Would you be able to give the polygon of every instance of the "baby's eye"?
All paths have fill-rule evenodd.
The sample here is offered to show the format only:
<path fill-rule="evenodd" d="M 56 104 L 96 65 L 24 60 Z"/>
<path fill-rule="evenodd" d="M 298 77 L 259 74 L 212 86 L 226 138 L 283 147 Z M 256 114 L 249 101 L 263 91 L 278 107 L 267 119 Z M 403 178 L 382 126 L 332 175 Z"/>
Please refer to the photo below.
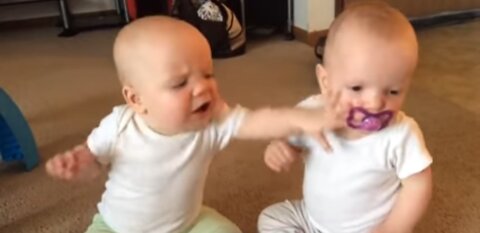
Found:
<path fill-rule="evenodd" d="M 174 89 L 179 89 L 185 86 L 186 86 L 187 82 L 187 80 L 183 80 L 183 81 L 176 84 L 171 87 Z"/>
<path fill-rule="evenodd" d="M 354 86 L 350 87 L 351 90 L 355 92 L 359 92 L 362 91 L 363 87 L 361 86 Z"/>
<path fill-rule="evenodd" d="M 209 79 L 214 78 L 214 74 L 206 74 L 205 77 L 207 79 Z"/>
<path fill-rule="evenodd" d="M 400 91 L 396 90 L 390 90 L 388 93 L 391 95 L 399 95 Z"/>

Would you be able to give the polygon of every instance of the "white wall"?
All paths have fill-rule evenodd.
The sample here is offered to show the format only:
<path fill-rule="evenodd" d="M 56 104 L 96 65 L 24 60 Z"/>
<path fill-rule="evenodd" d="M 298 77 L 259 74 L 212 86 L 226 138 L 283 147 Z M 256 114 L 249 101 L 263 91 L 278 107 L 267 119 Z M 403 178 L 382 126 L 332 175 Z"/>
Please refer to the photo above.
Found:
<path fill-rule="evenodd" d="M 309 32 L 320 31 L 328 28 L 330 24 L 334 18 L 335 5 L 335 0 L 294 0 L 294 25 Z"/>
<path fill-rule="evenodd" d="M 47 2 L 26 4 L 9 6 L 0 6 L 0 21 L 6 21 L 17 20 L 50 16 L 54 16 L 59 15 L 59 9 L 57 1 L 50 1 L 52 2 Z M 114 9 L 114 0 L 71 0 L 69 1 L 67 0 L 71 11 L 74 13 L 81 13 L 101 11 L 109 10 Z"/>
<path fill-rule="evenodd" d="M 309 9 L 309 31 L 318 31 L 328 29 L 330 25 L 334 18 L 335 6 L 335 0 L 310 0 Z"/>
<path fill-rule="evenodd" d="M 309 2 L 313 0 L 292 0 L 294 3 L 294 25 L 299 28 L 301 28 L 305 30 L 308 30 L 308 15 L 309 17 L 308 10 Z"/>

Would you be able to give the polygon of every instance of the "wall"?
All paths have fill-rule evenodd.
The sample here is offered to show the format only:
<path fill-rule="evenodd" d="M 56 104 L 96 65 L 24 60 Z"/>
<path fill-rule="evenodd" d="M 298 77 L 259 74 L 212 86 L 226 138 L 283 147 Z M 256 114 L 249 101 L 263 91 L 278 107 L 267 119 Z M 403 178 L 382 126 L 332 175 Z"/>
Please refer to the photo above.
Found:
<path fill-rule="evenodd" d="M 309 32 L 321 31 L 327 29 L 334 18 L 335 0 L 291 0 L 294 1 L 294 25 L 297 27 Z"/>

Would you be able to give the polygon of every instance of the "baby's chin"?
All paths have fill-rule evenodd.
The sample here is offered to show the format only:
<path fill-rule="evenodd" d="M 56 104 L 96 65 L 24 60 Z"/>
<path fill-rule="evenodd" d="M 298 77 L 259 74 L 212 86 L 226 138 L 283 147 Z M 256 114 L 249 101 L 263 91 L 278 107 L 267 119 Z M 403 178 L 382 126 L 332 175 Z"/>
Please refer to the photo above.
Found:
<path fill-rule="evenodd" d="M 342 128 L 335 130 L 335 133 L 341 137 L 349 140 L 353 140 L 361 138 L 369 135 L 376 132 L 365 131 L 365 130 L 351 128 L 351 127 L 346 126 Z"/>
<path fill-rule="evenodd" d="M 200 131 L 205 129 L 209 126 L 211 122 L 211 118 L 210 118 L 203 121 L 199 121 L 193 122 L 186 127 L 185 132 L 189 132 Z"/>
<path fill-rule="evenodd" d="M 206 112 L 201 115 L 195 115 L 190 118 L 189 122 L 187 122 L 188 127 L 186 127 L 192 131 L 196 131 L 205 129 L 212 121 L 213 117 L 213 115 L 211 111 L 207 112 Z"/>

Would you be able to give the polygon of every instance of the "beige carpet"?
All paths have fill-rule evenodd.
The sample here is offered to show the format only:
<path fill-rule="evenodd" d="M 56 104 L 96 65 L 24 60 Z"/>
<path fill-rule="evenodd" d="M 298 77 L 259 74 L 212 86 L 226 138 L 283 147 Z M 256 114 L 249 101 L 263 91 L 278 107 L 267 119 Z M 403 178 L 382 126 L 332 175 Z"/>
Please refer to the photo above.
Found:
<path fill-rule="evenodd" d="M 53 233 L 82 232 L 90 221 L 103 188 L 103 179 L 87 184 L 66 184 L 53 181 L 46 176 L 43 166 L 45 161 L 55 153 L 82 141 L 89 132 L 114 105 L 122 102 L 111 59 L 111 46 L 116 30 L 107 30 L 82 33 L 72 38 L 56 38 L 56 29 L 50 28 L 0 32 L 0 86 L 8 91 L 25 113 L 34 132 L 41 154 L 42 165 L 31 172 L 24 172 L 17 166 L 3 166 L 0 171 L 0 233 L 25 233 L 34 232 Z M 424 130 L 428 145 L 435 159 L 434 168 L 435 195 L 430 210 L 415 232 L 434 233 L 476 233 L 480 232 L 480 55 L 480 21 L 459 25 L 442 27 L 421 31 L 419 35 L 421 43 L 421 60 L 416 79 L 405 108 L 408 113 L 416 117 Z M 238 58 L 215 61 L 216 72 L 223 94 L 232 104 L 239 103 L 249 107 L 265 105 L 290 105 L 317 91 L 314 75 L 315 60 L 312 49 L 298 42 L 289 42 L 276 38 L 263 41 L 250 42 L 247 55 Z M 262 153 L 266 142 L 235 142 L 214 161 L 206 189 L 205 203 L 217 209 L 236 222 L 247 233 L 255 233 L 256 219 L 261 209 L 272 203 L 289 198 L 301 198 L 302 167 L 299 163 L 291 173 L 276 175 L 263 166 Z"/>

